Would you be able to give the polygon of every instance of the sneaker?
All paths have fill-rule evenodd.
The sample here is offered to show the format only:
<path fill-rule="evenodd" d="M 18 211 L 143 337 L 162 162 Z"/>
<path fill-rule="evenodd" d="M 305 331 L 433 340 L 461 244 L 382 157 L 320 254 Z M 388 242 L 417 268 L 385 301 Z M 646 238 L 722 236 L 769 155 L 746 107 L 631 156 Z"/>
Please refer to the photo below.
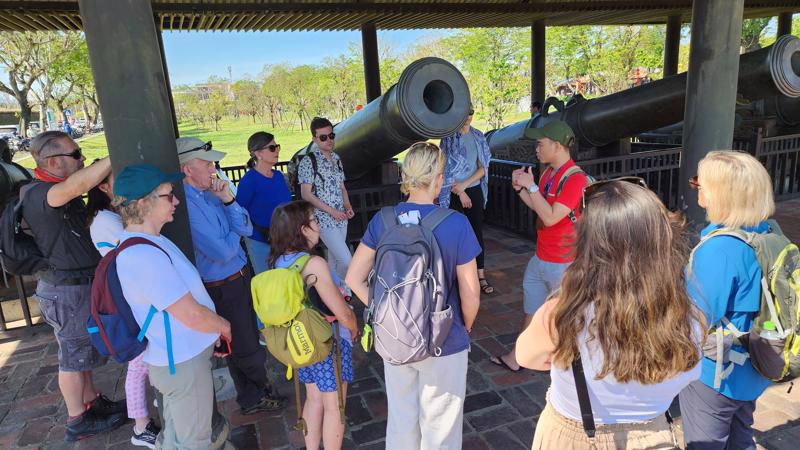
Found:
<path fill-rule="evenodd" d="M 135 424 L 133 428 L 133 434 L 131 438 L 131 444 L 138 446 L 143 446 L 154 450 L 157 437 L 160 430 L 155 424 L 153 420 L 151 419 L 142 433 L 138 433 L 137 434 Z"/>
<path fill-rule="evenodd" d="M 242 408 L 240 412 L 244 415 L 249 415 L 264 411 L 275 411 L 279 410 L 284 406 L 282 401 L 280 399 L 272 398 L 267 394 L 260 399 L 256 404 L 247 408 Z"/>
<path fill-rule="evenodd" d="M 127 407 L 125 398 L 116 402 L 109 399 L 102 394 L 98 394 L 96 398 L 92 402 L 87 405 L 87 409 L 90 409 L 96 416 L 105 416 L 122 413 L 127 413 Z"/>
<path fill-rule="evenodd" d="M 68 442 L 73 442 L 115 429 L 122 425 L 126 420 L 125 414 L 114 414 L 102 416 L 98 416 L 91 410 L 86 410 L 78 419 L 66 425 L 65 434 L 65 440 Z"/>

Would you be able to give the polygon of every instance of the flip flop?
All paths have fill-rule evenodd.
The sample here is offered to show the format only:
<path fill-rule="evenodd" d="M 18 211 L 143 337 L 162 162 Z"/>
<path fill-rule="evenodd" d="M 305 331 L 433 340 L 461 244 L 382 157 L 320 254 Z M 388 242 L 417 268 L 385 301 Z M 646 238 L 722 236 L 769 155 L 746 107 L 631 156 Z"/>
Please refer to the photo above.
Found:
<path fill-rule="evenodd" d="M 494 364 L 504 368 L 509 371 L 514 373 L 518 372 L 523 369 L 521 367 L 515 370 L 508 365 L 502 358 L 502 354 L 498 356 L 491 356 L 489 359 L 490 362 Z"/>

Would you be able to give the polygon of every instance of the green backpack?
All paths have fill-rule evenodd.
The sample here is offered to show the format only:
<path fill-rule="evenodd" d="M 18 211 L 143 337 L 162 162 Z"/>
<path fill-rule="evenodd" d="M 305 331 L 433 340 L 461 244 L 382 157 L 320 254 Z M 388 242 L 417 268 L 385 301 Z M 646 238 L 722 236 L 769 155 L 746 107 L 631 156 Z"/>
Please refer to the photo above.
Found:
<path fill-rule="evenodd" d="M 730 374 L 734 364 L 741 365 L 748 359 L 756 370 L 765 377 L 776 382 L 788 381 L 800 376 L 800 255 L 798 246 L 789 241 L 774 220 L 769 220 L 770 230 L 766 233 L 747 232 L 743 230 L 723 229 L 712 231 L 701 240 L 692 253 L 710 238 L 718 236 L 730 236 L 742 240 L 753 249 L 762 272 L 760 309 L 753 322 L 752 328 L 747 332 L 741 332 L 725 317 L 709 330 L 709 334 L 703 349 L 705 356 L 716 362 L 714 387 L 719 388 L 722 380 Z M 747 352 L 743 353 L 730 350 L 732 345 L 741 345 Z M 691 257 L 688 266 L 692 267 Z"/>
<path fill-rule="evenodd" d="M 309 366 L 326 359 L 334 347 L 335 353 L 333 359 L 340 405 L 341 422 L 344 423 L 344 412 L 341 385 L 341 359 L 338 327 L 333 327 L 320 312 L 313 308 L 308 298 L 308 286 L 301 273 L 310 258 L 308 253 L 295 259 L 289 267 L 270 269 L 255 276 L 250 283 L 254 309 L 265 326 L 263 333 L 268 351 L 279 361 L 287 366 L 286 379 L 294 378 L 295 396 L 298 414 L 298 420 L 295 428 L 307 433 L 306 425 L 303 419 L 298 377 L 295 369 Z M 336 328 L 335 338 L 333 328 Z"/>

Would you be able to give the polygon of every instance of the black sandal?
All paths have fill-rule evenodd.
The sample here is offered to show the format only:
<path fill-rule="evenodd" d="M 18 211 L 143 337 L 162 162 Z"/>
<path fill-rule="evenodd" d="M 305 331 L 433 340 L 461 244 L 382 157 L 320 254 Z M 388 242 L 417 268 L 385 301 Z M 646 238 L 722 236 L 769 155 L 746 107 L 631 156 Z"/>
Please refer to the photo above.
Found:
<path fill-rule="evenodd" d="M 486 294 L 492 294 L 494 291 L 494 287 L 490 284 L 489 283 L 486 278 L 479 278 L 479 284 L 482 291 Z"/>

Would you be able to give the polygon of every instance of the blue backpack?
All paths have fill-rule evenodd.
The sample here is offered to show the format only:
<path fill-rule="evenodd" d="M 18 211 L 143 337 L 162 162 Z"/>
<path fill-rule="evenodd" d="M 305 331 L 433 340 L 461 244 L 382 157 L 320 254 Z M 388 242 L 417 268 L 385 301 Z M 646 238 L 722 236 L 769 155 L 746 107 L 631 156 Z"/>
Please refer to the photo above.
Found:
<path fill-rule="evenodd" d="M 158 311 L 155 307 L 151 306 L 142 327 L 138 325 L 130 307 L 124 296 L 117 271 L 116 258 L 120 252 L 129 247 L 140 244 L 156 247 L 169 256 L 161 247 L 143 237 L 132 237 L 124 241 L 116 248 L 108 252 L 101 260 L 95 272 L 91 293 L 91 314 L 87 322 L 87 328 L 93 344 L 102 355 L 113 358 L 120 363 L 131 361 L 142 353 L 147 348 L 146 332 L 153 318 Z M 162 311 L 167 342 L 166 341 L 170 374 L 175 373 L 169 315 L 166 311 Z"/>

